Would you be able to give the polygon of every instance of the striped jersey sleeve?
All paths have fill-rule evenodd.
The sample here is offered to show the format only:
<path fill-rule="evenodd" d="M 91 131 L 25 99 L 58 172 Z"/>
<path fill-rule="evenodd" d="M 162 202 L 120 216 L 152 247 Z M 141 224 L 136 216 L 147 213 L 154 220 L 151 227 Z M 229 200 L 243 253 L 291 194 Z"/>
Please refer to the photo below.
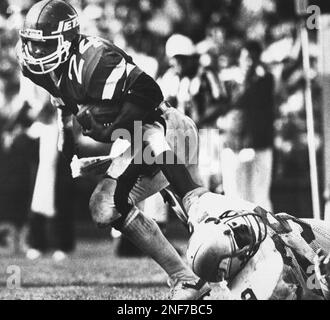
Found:
<path fill-rule="evenodd" d="M 87 93 L 90 98 L 98 100 L 111 100 L 114 102 L 120 100 L 124 91 L 126 83 L 131 73 L 136 67 L 130 60 L 119 51 L 115 50 L 110 50 L 106 48 L 99 57 L 98 63 L 94 63 L 93 70 L 90 72 L 89 79 L 87 86 Z"/>

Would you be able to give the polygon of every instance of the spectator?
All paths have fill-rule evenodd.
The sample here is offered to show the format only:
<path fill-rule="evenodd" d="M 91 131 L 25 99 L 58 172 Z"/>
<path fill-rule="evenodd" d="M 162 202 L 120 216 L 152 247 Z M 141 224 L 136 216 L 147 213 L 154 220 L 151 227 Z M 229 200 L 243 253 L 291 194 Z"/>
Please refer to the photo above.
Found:
<path fill-rule="evenodd" d="M 225 45 L 225 35 L 226 37 L 225 29 L 218 23 L 212 23 L 206 27 L 206 35 L 205 39 L 204 39 L 196 45 L 197 51 L 198 53 L 203 54 L 208 53 L 216 57 L 217 56 L 219 55 L 222 49 Z"/>
<path fill-rule="evenodd" d="M 0 173 L 0 214 L 1 218 L 8 222 L 12 223 L 19 232 L 22 233 L 27 220 L 31 200 L 31 196 L 34 180 L 35 169 L 37 161 L 37 149 L 38 151 L 37 141 L 30 136 L 29 129 L 32 123 L 29 102 L 17 98 L 15 106 L 17 110 L 12 113 L 10 117 L 5 119 L 1 132 L 0 147 L 1 172 Z M 30 99 L 33 100 L 34 92 L 29 90 Z"/>
<path fill-rule="evenodd" d="M 55 248 L 54 259 L 59 260 L 64 259 L 67 253 L 73 250 L 74 242 L 72 214 L 73 209 L 72 202 L 72 182 L 70 170 L 67 163 L 63 161 L 57 149 L 57 142 L 58 134 L 57 130 L 56 112 L 50 104 L 48 93 L 36 86 L 25 77 L 21 77 L 21 84 L 17 103 L 24 106 L 18 109 L 17 116 L 13 116 L 11 121 L 7 123 L 7 133 L 3 135 L 3 143 L 11 156 L 16 150 L 17 164 L 20 158 L 23 165 L 27 167 L 27 176 L 35 178 L 34 189 L 31 184 L 33 179 L 23 179 L 19 176 L 16 189 L 26 184 L 25 204 L 25 212 L 21 213 L 21 221 L 25 219 L 28 214 L 28 226 L 29 232 L 27 242 L 29 248 L 26 254 L 28 259 L 35 259 L 51 248 Z M 28 142 L 38 148 L 28 150 Z M 25 136 L 26 144 L 17 144 Z M 4 165 L 9 167 L 13 164 L 8 163 Z M 35 164 L 30 170 L 31 164 Z M 16 203 L 10 197 L 11 202 Z M 13 195 L 18 197 L 17 192 Z M 37 170 L 32 169 L 37 166 Z M 12 173 L 14 176 L 18 174 Z"/>
<path fill-rule="evenodd" d="M 201 149 L 202 147 L 199 167 L 202 181 L 204 185 L 212 189 L 216 189 L 218 183 L 214 183 L 214 177 L 219 175 L 220 168 L 219 157 L 219 149 L 220 141 L 218 133 L 215 127 L 217 116 L 220 110 L 221 101 L 225 94 L 216 74 L 216 70 L 210 62 L 207 55 L 199 56 L 196 52 L 196 47 L 190 39 L 182 35 L 177 34 L 169 38 L 166 45 L 166 52 L 171 66 L 161 79 L 159 79 L 159 83 L 163 91 L 164 97 L 182 112 L 191 117 L 200 129 L 205 129 L 200 131 Z M 206 154 L 210 156 L 206 158 L 204 155 Z"/>
<path fill-rule="evenodd" d="M 229 195 L 238 196 L 252 202 L 258 203 L 268 210 L 272 209 L 270 194 L 272 171 L 273 149 L 274 96 L 274 78 L 261 63 L 262 46 L 257 41 L 248 41 L 241 50 L 239 61 L 239 67 L 228 72 L 220 74 L 228 89 L 230 101 L 230 109 L 225 116 L 219 118 L 218 125 L 224 134 L 224 149 L 222 153 L 222 171 L 224 192 Z"/>
<path fill-rule="evenodd" d="M 167 100 L 175 107 L 183 113 L 189 116 L 194 120 L 198 120 L 198 112 L 193 100 L 192 97 L 197 93 L 193 81 L 194 77 L 197 73 L 199 65 L 198 62 L 198 56 L 196 53 L 196 49 L 191 39 L 182 35 L 176 34 L 169 38 L 166 44 L 166 54 L 169 61 L 170 67 L 162 77 L 158 81 L 163 92 L 165 99 Z"/>
<path fill-rule="evenodd" d="M 38 116 L 37 120 L 32 126 L 30 131 L 35 131 L 35 136 L 39 141 L 39 157 L 38 168 L 34 188 L 29 219 L 29 230 L 27 258 L 33 260 L 38 258 L 51 249 L 54 249 L 53 258 L 56 262 L 62 260 L 74 249 L 73 207 L 73 183 L 69 164 L 64 158 L 57 148 L 58 132 L 56 117 L 56 113 L 52 105 L 49 102 L 44 105 L 43 109 Z"/>

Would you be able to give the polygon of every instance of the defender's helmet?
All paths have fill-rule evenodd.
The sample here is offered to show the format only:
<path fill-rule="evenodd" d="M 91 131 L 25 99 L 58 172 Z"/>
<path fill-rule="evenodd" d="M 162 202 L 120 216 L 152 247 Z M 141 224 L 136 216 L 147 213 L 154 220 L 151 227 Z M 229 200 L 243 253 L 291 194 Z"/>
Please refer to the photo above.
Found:
<path fill-rule="evenodd" d="M 199 224 L 196 228 L 190 239 L 187 251 L 187 255 L 188 261 L 192 269 L 201 279 L 211 282 L 218 282 L 224 280 L 232 280 L 234 276 L 238 274 L 258 250 L 261 244 L 267 238 L 267 227 L 262 218 L 258 213 L 229 211 L 217 218 L 208 218 Z"/>
<path fill-rule="evenodd" d="M 18 54 L 23 63 L 32 73 L 39 74 L 45 74 L 54 70 L 62 63 L 68 60 L 70 56 L 70 50 L 74 42 L 78 40 L 80 31 L 78 17 L 76 10 L 69 4 L 61 0 L 44 0 L 33 5 L 27 14 L 23 28 L 20 32 L 21 44 Z"/>

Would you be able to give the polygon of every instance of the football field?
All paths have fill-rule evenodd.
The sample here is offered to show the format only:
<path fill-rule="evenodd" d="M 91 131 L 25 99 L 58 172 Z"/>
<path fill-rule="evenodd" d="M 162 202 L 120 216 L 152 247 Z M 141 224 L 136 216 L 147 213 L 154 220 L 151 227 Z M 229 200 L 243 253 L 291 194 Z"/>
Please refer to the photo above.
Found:
<path fill-rule="evenodd" d="M 21 299 L 28 300 L 32 299 L 81 300 L 158 300 L 168 299 L 169 289 L 167 282 L 167 276 L 155 262 L 148 258 L 120 258 L 115 254 L 119 239 L 110 241 L 102 240 L 80 241 L 74 254 L 62 262 L 55 262 L 50 255 L 35 261 L 28 261 L 23 255 L 11 256 L 0 256 L 0 300 L 7 299 Z M 176 246 L 185 250 L 184 242 L 177 242 Z M 17 286 L 17 279 L 20 279 L 20 286 Z"/>

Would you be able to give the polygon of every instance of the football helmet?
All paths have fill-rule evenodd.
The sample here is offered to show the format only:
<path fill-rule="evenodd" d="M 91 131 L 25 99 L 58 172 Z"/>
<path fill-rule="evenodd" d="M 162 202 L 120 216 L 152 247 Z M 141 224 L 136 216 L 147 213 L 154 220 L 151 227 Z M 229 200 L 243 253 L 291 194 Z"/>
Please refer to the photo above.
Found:
<path fill-rule="evenodd" d="M 234 276 L 238 274 L 258 250 L 261 244 L 267 238 L 267 227 L 263 220 L 262 216 L 256 213 L 243 211 L 239 212 L 233 211 L 228 211 L 217 218 L 213 217 L 207 218 L 196 227 L 189 241 L 187 252 L 187 258 L 190 266 L 195 273 L 202 279 L 211 282 L 219 282 L 224 280 L 228 281 L 232 280 Z"/>
<path fill-rule="evenodd" d="M 79 38 L 80 30 L 77 12 L 71 5 L 61 0 L 44 0 L 37 3 L 31 7 L 26 16 L 23 28 L 20 32 L 21 46 L 18 53 L 20 59 L 25 66 L 34 74 L 46 74 L 56 69 L 61 64 L 69 59 L 72 46 Z"/>

